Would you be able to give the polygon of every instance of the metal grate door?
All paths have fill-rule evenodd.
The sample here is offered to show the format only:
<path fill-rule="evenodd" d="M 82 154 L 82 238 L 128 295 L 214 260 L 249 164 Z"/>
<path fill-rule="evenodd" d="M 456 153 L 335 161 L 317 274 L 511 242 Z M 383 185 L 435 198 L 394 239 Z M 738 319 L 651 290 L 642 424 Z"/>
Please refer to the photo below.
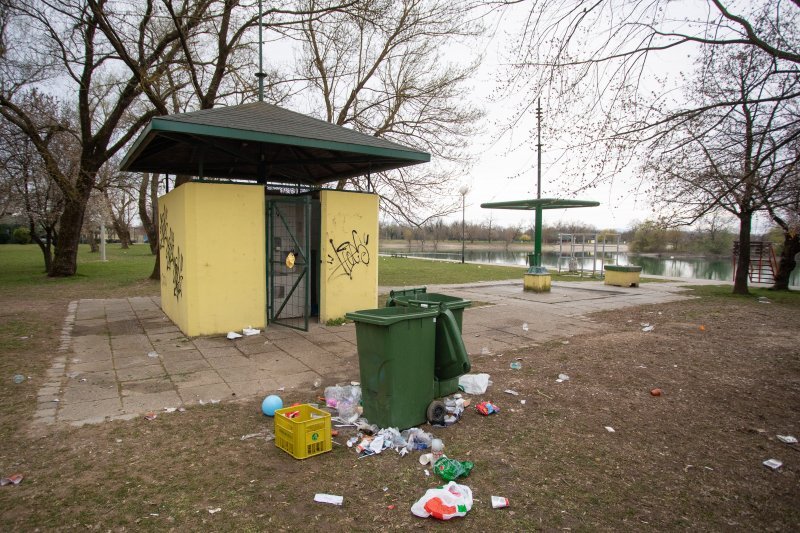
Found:
<path fill-rule="evenodd" d="M 268 201 L 268 218 L 267 222 L 268 246 L 268 317 L 270 322 L 301 330 L 307 331 L 310 306 L 309 298 L 310 240 L 310 200 L 308 196 L 296 198 L 276 199 Z"/>

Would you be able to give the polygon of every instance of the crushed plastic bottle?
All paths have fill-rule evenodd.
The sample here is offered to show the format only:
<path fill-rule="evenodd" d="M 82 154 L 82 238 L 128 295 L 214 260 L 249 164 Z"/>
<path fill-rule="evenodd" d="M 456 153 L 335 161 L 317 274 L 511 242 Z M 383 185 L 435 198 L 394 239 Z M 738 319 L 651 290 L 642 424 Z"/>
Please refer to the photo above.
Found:
<path fill-rule="evenodd" d="M 20 374 L 17 374 L 13 376 L 13 382 L 16 384 L 20 384 L 25 381 L 25 376 Z"/>
<path fill-rule="evenodd" d="M 519 362 L 517 361 L 515 361 L 510 364 L 510 368 L 514 370 L 518 370 L 522 368 L 522 364 Z"/>

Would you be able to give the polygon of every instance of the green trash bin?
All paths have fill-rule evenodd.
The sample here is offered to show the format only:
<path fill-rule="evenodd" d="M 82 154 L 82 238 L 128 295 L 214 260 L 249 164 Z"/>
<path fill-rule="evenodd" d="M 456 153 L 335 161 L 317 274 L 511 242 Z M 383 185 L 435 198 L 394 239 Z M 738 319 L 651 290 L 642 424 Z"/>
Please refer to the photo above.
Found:
<path fill-rule="evenodd" d="M 404 429 L 425 423 L 427 410 L 434 397 L 434 386 L 433 382 L 436 321 L 439 308 L 406 307 L 390 307 L 357 311 L 344 315 L 355 322 L 359 360 L 364 415 L 370 422 L 383 428 L 392 427 Z"/>
<path fill-rule="evenodd" d="M 471 304 L 469 300 L 437 293 L 428 293 L 426 287 L 419 287 L 410 289 L 391 291 L 386 306 L 402 306 L 439 307 L 443 310 L 437 320 L 435 356 L 436 360 L 434 372 L 434 397 L 446 396 L 458 392 L 458 378 L 470 371 L 471 367 L 469 359 L 461 337 L 463 324 L 463 310 Z"/>

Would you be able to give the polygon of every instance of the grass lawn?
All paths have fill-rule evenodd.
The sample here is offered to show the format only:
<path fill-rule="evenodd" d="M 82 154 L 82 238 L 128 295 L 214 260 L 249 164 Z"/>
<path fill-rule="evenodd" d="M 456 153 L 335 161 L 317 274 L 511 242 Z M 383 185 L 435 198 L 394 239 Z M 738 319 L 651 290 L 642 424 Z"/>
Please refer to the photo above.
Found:
<path fill-rule="evenodd" d="M 515 352 L 472 354 L 473 372 L 489 372 L 494 383 L 486 395 L 472 397 L 473 404 L 486 399 L 500 406 L 502 412 L 485 418 L 470 407 L 461 422 L 449 428 L 425 428 L 444 440 L 448 456 L 474 462 L 474 471 L 462 482 L 474 489 L 474 509 L 448 526 L 411 516 L 410 506 L 439 480 L 424 473 L 416 452 L 402 459 L 394 451 L 362 459 L 343 443 L 349 431 L 343 429 L 332 452 L 299 462 L 262 439 L 241 440 L 241 436 L 272 428 L 272 421 L 260 414 L 260 397 L 187 408 L 185 412 L 77 427 L 33 425 L 39 393 L 58 350 L 67 303 L 77 298 L 109 298 L 158 293 L 158 283 L 146 280 L 153 263 L 147 246 L 137 245 L 126 253 L 112 244 L 106 264 L 82 248 L 79 277 L 53 280 L 42 276 L 38 248 L 0 245 L 0 476 L 23 473 L 21 485 L 0 487 L 0 516 L 4 530 L 268 531 L 277 530 L 406 530 L 422 527 L 453 527 L 468 531 L 593 530 L 794 530 L 800 521 L 800 448 L 777 442 L 776 434 L 800 436 L 800 341 L 800 293 L 753 292 L 774 302 L 761 305 L 755 296 L 733 297 L 729 287 L 691 286 L 698 299 L 610 311 L 587 316 L 587 322 L 602 326 L 568 339 L 553 338 Z M 382 286 L 403 286 L 519 278 L 524 269 L 381 259 Z M 286 390 L 285 403 L 316 401 L 321 389 Z M 313 503 L 318 491 L 345 496 L 343 507 Z M 490 495 L 509 497 L 509 509 L 491 509 Z M 773 472 L 760 464 L 769 457 L 783 460 L 784 467 Z M 656 323 L 654 332 L 642 333 L 641 322 Z M 11 380 L 16 373 L 31 378 L 18 385 Z M 520 359 L 522 369 L 511 370 L 508 363 Z M 555 383 L 561 372 L 570 375 L 570 381 Z M 664 390 L 660 397 L 650 396 L 653 386 Z M 513 388 L 519 397 L 502 392 Z"/>

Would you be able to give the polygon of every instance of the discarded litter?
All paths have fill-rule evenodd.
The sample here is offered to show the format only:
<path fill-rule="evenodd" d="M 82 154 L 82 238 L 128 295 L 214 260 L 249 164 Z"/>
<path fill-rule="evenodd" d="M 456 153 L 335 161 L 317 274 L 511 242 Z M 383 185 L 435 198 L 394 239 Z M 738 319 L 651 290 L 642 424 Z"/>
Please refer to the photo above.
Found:
<path fill-rule="evenodd" d="M 273 432 L 269 430 L 264 430 L 260 432 L 244 435 L 239 440 L 243 441 L 255 438 L 263 439 L 268 442 L 274 440 L 275 436 Z"/>
<path fill-rule="evenodd" d="M 343 505 L 343 496 L 327 494 L 323 493 L 316 493 L 314 499 L 315 502 L 332 504 L 339 506 Z"/>
<path fill-rule="evenodd" d="M 706 329 L 704 325 L 700 325 L 699 328 L 700 331 L 705 331 Z"/>
<path fill-rule="evenodd" d="M 465 516 L 471 510 L 473 503 L 472 492 L 470 488 L 464 485 L 459 485 L 453 481 L 442 487 L 428 489 L 423 497 L 411 506 L 411 512 L 416 516 L 423 518 L 432 517 L 441 520 L 448 520 L 455 517 Z"/>
<path fill-rule="evenodd" d="M 19 485 L 24 477 L 22 474 L 17 473 L 12 475 L 8 477 L 0 478 L 0 486 L 13 485 Z"/>
<path fill-rule="evenodd" d="M 226 335 L 227 339 L 232 340 L 237 338 L 241 338 L 242 336 L 241 334 L 231 331 Z"/>
<path fill-rule="evenodd" d="M 165 407 L 164 410 L 167 413 L 173 413 L 177 411 L 177 408 L 173 407 Z"/>
<path fill-rule="evenodd" d="M 444 445 L 442 439 L 433 439 L 431 445 L 432 455 L 431 453 L 431 458 L 434 464 L 443 457 L 444 453 Z"/>
<path fill-rule="evenodd" d="M 526 400 L 522 399 L 524 400 L 520 400 L 520 404 L 523 405 L 527 404 L 526 403 Z"/>
<path fill-rule="evenodd" d="M 518 396 L 519 394 L 518 392 L 510 389 L 508 389 L 504 391 L 506 393 L 514 396 Z"/>
<path fill-rule="evenodd" d="M 483 373 L 478 374 L 468 374 L 460 376 L 458 382 L 460 389 L 461 387 L 466 394 L 484 394 L 491 383 L 489 374 Z"/>
<path fill-rule="evenodd" d="M 563 341 L 561 342 L 563 345 L 567 345 L 571 343 L 568 341 Z"/>
<path fill-rule="evenodd" d="M 655 388 L 650 391 L 650 393 L 651 395 L 657 397 L 662 395 L 662 390 L 659 388 Z"/>
<path fill-rule="evenodd" d="M 434 463 L 433 458 L 433 454 L 431 453 L 421 454 L 419 460 L 420 464 L 424 466 L 429 464 L 433 465 Z"/>
<path fill-rule="evenodd" d="M 523 323 L 522 327 L 523 331 L 529 331 L 529 327 L 527 323 Z"/>
<path fill-rule="evenodd" d="M 760 303 L 769 304 L 773 302 L 766 297 L 762 296 L 758 298 L 758 302 Z"/>
<path fill-rule="evenodd" d="M 781 442 L 789 444 L 794 444 L 798 443 L 798 439 L 796 437 L 788 435 L 777 435 L 777 437 Z"/>
<path fill-rule="evenodd" d="M 614 427 L 608 426 L 603 427 L 610 433 L 614 433 L 615 431 Z"/>
<path fill-rule="evenodd" d="M 492 507 L 496 509 L 499 508 L 504 508 L 509 506 L 509 502 L 508 498 L 497 496 L 491 496 Z"/>
<path fill-rule="evenodd" d="M 157 414 L 153 412 L 149 412 L 144 415 L 144 418 L 149 421 L 155 420 L 157 418 Z"/>
<path fill-rule="evenodd" d="M 15 384 L 19 384 L 25 381 L 25 376 L 18 374 L 13 376 L 13 381 Z"/>
<path fill-rule="evenodd" d="M 246 336 L 251 336 L 260 334 L 260 330 L 250 327 L 247 327 L 243 328 L 243 334 Z"/>
<path fill-rule="evenodd" d="M 433 471 L 441 478 L 446 481 L 454 481 L 461 477 L 467 477 L 475 466 L 475 464 L 469 461 L 459 461 L 455 459 L 451 459 L 445 455 L 433 464 Z"/>
<path fill-rule="evenodd" d="M 567 375 L 568 374 L 560 373 L 557 380 L 558 382 L 569 381 L 570 379 L 571 378 Z"/>
<path fill-rule="evenodd" d="M 151 351 L 146 355 L 150 358 L 158 358 L 159 356 L 159 354 L 155 351 Z"/>
<path fill-rule="evenodd" d="M 643 333 L 644 332 L 649 332 L 653 331 L 655 326 L 653 325 L 648 325 L 642 328 Z"/>
<path fill-rule="evenodd" d="M 219 508 L 208 509 L 209 514 L 215 514 L 221 511 L 222 509 L 218 507 Z"/>
<path fill-rule="evenodd" d="M 500 412 L 500 408 L 490 402 L 484 401 L 476 405 L 476 410 L 485 416 Z"/>
<path fill-rule="evenodd" d="M 481 348 L 481 355 L 490 355 L 490 351 L 487 346 L 486 348 L 485 346 Z"/>
<path fill-rule="evenodd" d="M 337 409 L 339 418 L 347 422 L 353 422 L 358 419 L 361 413 L 360 402 L 361 404 L 361 389 L 359 385 L 351 385 L 339 386 L 327 387 L 324 392 L 325 402 L 328 407 Z"/>
<path fill-rule="evenodd" d="M 267 416 L 274 416 L 275 410 L 283 408 L 283 401 L 279 396 L 275 395 L 267 395 L 262 402 L 261 410 L 263 414 Z"/>
<path fill-rule="evenodd" d="M 777 470 L 779 468 L 783 465 L 782 461 L 775 459 L 770 459 L 763 461 L 763 465 L 773 470 Z"/>
<path fill-rule="evenodd" d="M 510 368 L 514 370 L 518 370 L 522 368 L 522 364 L 520 362 L 516 361 L 515 361 L 511 363 L 510 364 Z"/>

